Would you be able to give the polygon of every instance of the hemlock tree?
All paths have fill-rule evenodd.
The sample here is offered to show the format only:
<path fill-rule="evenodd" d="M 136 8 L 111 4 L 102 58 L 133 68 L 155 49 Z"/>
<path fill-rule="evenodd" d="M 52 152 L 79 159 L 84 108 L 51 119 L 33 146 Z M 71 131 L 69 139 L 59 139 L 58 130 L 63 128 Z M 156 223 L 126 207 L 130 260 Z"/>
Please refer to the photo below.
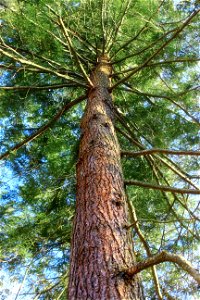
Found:
<path fill-rule="evenodd" d="M 2 166 L 7 174 L 2 181 L 6 184 L 2 190 L 1 211 L 1 263 L 21 282 L 16 298 L 30 295 L 31 299 L 66 299 L 66 292 L 69 299 L 190 299 L 197 294 L 197 286 L 200 282 L 200 276 L 197 270 L 198 211 L 197 196 L 200 192 L 197 185 L 198 175 L 198 128 L 197 68 L 198 56 L 198 2 L 181 1 L 176 8 L 172 1 L 118 0 L 54 1 L 33 1 L 5 1 L 1 6 L 1 84 Z"/>

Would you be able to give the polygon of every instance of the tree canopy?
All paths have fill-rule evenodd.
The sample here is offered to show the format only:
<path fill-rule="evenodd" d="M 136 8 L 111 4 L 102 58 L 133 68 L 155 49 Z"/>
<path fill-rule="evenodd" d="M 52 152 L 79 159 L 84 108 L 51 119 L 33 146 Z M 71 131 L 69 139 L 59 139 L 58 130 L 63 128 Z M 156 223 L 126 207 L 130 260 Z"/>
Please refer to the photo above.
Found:
<path fill-rule="evenodd" d="M 183 255 L 194 267 L 198 268 L 199 219 L 198 215 L 199 173 L 199 147 L 198 90 L 199 34 L 198 1 L 181 1 L 175 5 L 174 1 L 148 0 L 127 1 L 113 0 L 49 1 L 43 0 L 25 1 L 1 1 L 0 12 L 1 37 L 0 42 L 0 82 L 1 168 L 2 172 L 0 209 L 1 221 L 1 233 L 0 261 L 4 270 L 12 275 L 20 283 L 18 299 L 65 299 L 69 264 L 71 233 L 74 213 L 76 189 L 75 173 L 80 134 L 80 122 L 86 103 L 88 88 L 91 84 L 90 75 L 100 55 L 105 53 L 109 56 L 113 71 L 110 91 L 114 97 L 115 126 L 120 144 L 124 178 L 130 214 L 130 222 L 127 226 L 131 230 L 138 263 L 162 251 Z M 167 261 L 156 266 L 152 266 L 141 273 L 145 299 L 196 299 L 198 292 L 197 283 L 178 265 Z"/>

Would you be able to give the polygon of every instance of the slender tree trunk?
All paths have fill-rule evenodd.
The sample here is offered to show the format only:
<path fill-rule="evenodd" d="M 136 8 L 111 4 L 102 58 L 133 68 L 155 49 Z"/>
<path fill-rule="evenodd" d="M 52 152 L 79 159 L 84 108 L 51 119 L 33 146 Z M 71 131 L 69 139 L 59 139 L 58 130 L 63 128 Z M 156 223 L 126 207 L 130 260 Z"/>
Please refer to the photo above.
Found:
<path fill-rule="evenodd" d="M 81 123 L 82 135 L 79 152 L 79 159 L 77 165 L 77 189 L 76 212 L 71 253 L 70 278 L 69 281 L 69 300 L 129 300 L 142 299 L 142 293 L 137 275 L 132 279 L 125 277 L 121 270 L 131 266 L 134 260 L 131 240 L 126 228 L 127 220 L 127 208 L 125 197 L 123 179 L 120 158 L 120 150 L 113 124 L 113 115 L 112 97 L 109 92 L 111 69 L 107 56 L 100 57 L 96 67 L 92 73 L 91 78 L 94 87 L 89 90 L 88 99 L 86 110 Z"/>

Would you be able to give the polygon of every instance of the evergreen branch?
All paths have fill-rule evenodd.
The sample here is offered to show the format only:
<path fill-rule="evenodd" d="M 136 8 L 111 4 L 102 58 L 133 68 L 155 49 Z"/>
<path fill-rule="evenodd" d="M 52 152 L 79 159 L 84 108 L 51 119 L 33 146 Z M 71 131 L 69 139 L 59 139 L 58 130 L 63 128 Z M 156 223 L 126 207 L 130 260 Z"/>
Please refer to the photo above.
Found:
<path fill-rule="evenodd" d="M 21 142 L 17 144 L 11 148 L 1 155 L 0 156 L 0 160 L 7 158 L 13 151 L 16 151 L 39 136 L 48 130 L 55 122 L 59 120 L 62 115 L 72 107 L 87 98 L 87 96 L 85 95 L 83 95 L 70 102 L 66 103 L 56 114 L 48 123 L 42 126 L 34 133 L 25 139 Z"/>
<path fill-rule="evenodd" d="M 190 232 L 191 236 L 192 236 L 198 240 L 199 240 L 199 237 L 195 234 L 188 228 L 187 228 L 177 214 L 172 208 L 173 204 L 170 204 L 170 202 L 166 194 L 162 189 L 161 192 L 168 205 L 169 209 L 173 214 L 178 221 L 184 228 Z M 139 143 L 133 139 L 133 137 L 129 135 L 125 132 L 119 128 L 115 126 L 116 131 L 120 133 L 122 135 L 128 140 L 135 145 L 141 149 L 143 149 L 143 146 Z M 157 184 L 160 185 L 160 183 L 158 177 L 155 172 L 156 171 L 155 168 L 158 169 L 158 170 L 161 175 L 163 179 L 164 177 L 165 182 L 169 185 L 168 183 L 161 172 L 155 164 L 155 162 L 151 156 L 147 156 L 146 159 L 150 164 L 150 165 L 153 164 L 152 167 L 153 172 L 156 177 Z M 193 214 L 184 204 L 184 208 L 188 211 L 189 214 L 193 215 Z M 176 194 L 173 191 L 173 195 L 176 200 L 178 199 Z M 181 200 L 179 204 L 183 204 Z M 194 215 L 194 219 L 197 220 L 197 219 Z"/>
<path fill-rule="evenodd" d="M 105 27 L 104 22 L 105 24 L 104 20 L 105 6 L 104 0 L 101 0 L 101 26 L 103 39 L 102 48 L 102 54 L 106 53 L 105 52 L 105 47 L 107 38 L 106 35 Z"/>
<path fill-rule="evenodd" d="M 155 223 L 162 224 L 175 223 L 179 221 L 176 219 L 170 220 L 166 220 L 150 219 L 145 219 L 141 218 L 139 219 L 138 219 L 132 223 L 126 226 L 127 230 L 128 229 L 135 226 L 135 223 L 144 223 L 142 222 L 149 223 Z M 194 222 L 196 221 L 195 218 L 183 218 L 179 220 L 184 221 L 188 223 Z"/>
<path fill-rule="evenodd" d="M 171 192 L 183 194 L 200 194 L 200 190 L 191 189 L 187 189 L 175 188 L 167 186 L 160 185 L 156 185 L 148 183 L 135 180 L 125 180 L 124 183 L 126 185 L 133 185 L 142 187 L 151 189 L 160 190 L 168 192 Z"/>
<path fill-rule="evenodd" d="M 147 24 L 148 26 L 148 24 L 156 13 L 157 13 L 160 8 L 164 2 L 163 0 L 160 5 L 159 5 L 157 9 L 149 18 L 145 24 L 139 31 L 136 35 L 127 41 L 121 46 L 120 47 L 113 55 L 112 57 L 111 55 L 111 59 L 117 55 L 121 50 L 125 48 L 129 45 L 135 40 L 137 39 L 142 32 L 148 29 Z M 114 64 L 116 63 L 118 62 L 114 62 Z M 168 31 L 167 35 L 169 33 Z M 149 47 L 145 48 L 148 49 L 148 48 Z M 157 41 L 156 42 L 157 44 Z"/>
<path fill-rule="evenodd" d="M 64 48 L 68 49 L 68 47 L 66 43 L 62 41 L 63 40 L 59 38 L 59 37 L 49 30 L 45 30 L 42 26 L 32 20 L 28 18 L 27 17 L 27 16 L 23 14 L 24 18 L 26 18 L 26 20 L 33 24 L 37 27 L 38 27 L 47 33 L 58 41 L 59 41 L 59 42 Z"/>
<path fill-rule="evenodd" d="M 32 68 L 27 66 L 25 67 L 19 67 L 12 65 L 10 65 L 0 64 L 0 69 L 8 70 L 12 70 L 18 72 L 16 73 L 23 71 L 23 72 L 25 71 L 36 72 L 41 73 L 41 70 L 36 68 Z M 83 79 L 82 75 L 78 73 L 71 70 L 65 69 L 64 67 L 60 68 L 57 67 L 56 70 L 61 74 L 65 74 L 69 75 L 73 78 L 78 78 Z M 42 71 L 42 73 L 47 73 L 47 71 Z"/>
<path fill-rule="evenodd" d="M 169 158 L 167 159 L 171 162 L 170 163 L 166 162 L 162 157 L 159 157 L 159 160 L 165 165 L 172 171 L 173 171 L 173 173 L 177 174 L 181 179 L 188 183 L 196 189 L 198 189 L 198 188 L 182 171 L 182 170 L 179 169 L 179 170 L 175 167 L 174 167 L 171 165 L 169 164 L 172 163 L 172 162 Z M 156 157 L 158 158 L 157 155 Z"/>
<path fill-rule="evenodd" d="M 57 286 L 62 282 L 60 281 L 64 279 L 68 276 L 67 275 L 63 275 L 60 279 L 60 280 L 53 284 L 51 284 L 46 288 L 39 292 L 38 293 L 34 299 L 32 300 L 36 300 L 40 298 L 39 297 L 55 288 Z M 57 300 L 59 298 L 55 299 Z M 65 289 L 64 290 L 65 292 Z"/>
<path fill-rule="evenodd" d="M 3 90 L 43 90 L 56 89 L 60 89 L 66 87 L 76 87 L 78 86 L 77 82 L 76 84 L 70 83 L 64 83 L 62 84 L 49 85 L 39 86 L 0 86 L 0 89 Z M 80 86 L 82 86 L 81 84 Z"/>
<path fill-rule="evenodd" d="M 127 0 L 126 5 L 125 3 L 125 7 L 122 13 L 121 17 L 116 26 L 111 33 L 109 38 L 108 47 L 106 51 L 108 53 L 109 53 L 111 49 L 112 49 L 117 37 L 119 31 L 122 25 L 123 25 L 124 19 L 126 15 L 128 10 L 131 3 L 131 0 Z M 112 38 L 112 43 L 111 41 Z"/>
<path fill-rule="evenodd" d="M 26 65 L 31 66 L 37 69 L 42 72 L 53 74 L 57 76 L 65 79 L 73 83 L 75 83 L 82 86 L 86 87 L 86 85 L 85 84 L 80 82 L 77 80 L 73 79 L 69 76 L 64 74 L 62 74 L 49 68 L 45 67 L 42 66 L 24 58 L 17 57 L 10 53 L 5 51 L 2 49 L 0 49 L 0 53 L 1 53 L 6 56 L 10 58 L 15 61 L 19 62 L 23 65 Z"/>
<path fill-rule="evenodd" d="M 172 60 L 161 61 L 153 63 L 148 64 L 144 66 L 144 68 L 148 68 L 151 67 L 149 68 L 156 66 L 168 64 L 181 63 L 192 62 L 196 62 L 200 61 L 200 58 L 191 58 L 187 57 L 189 58 L 179 58 Z M 139 66 L 135 67 L 129 68 L 113 74 L 113 76 L 119 75 L 123 74 L 128 73 L 135 70 Z"/>
<path fill-rule="evenodd" d="M 193 277 L 195 281 L 199 284 L 200 284 L 200 275 L 198 271 L 193 267 L 192 266 L 189 261 L 188 261 L 182 256 L 177 254 L 173 254 L 166 251 L 161 251 L 161 252 L 153 256 L 148 258 L 145 260 L 135 264 L 135 265 L 127 269 L 122 271 L 124 273 L 131 277 L 143 270 L 144 270 L 152 266 L 165 262 L 171 262 L 176 264 Z"/>
<path fill-rule="evenodd" d="M 147 155 L 157 153 L 173 155 L 187 155 L 196 156 L 200 156 L 200 151 L 192 151 L 176 150 L 172 150 L 155 148 L 153 149 L 148 149 L 140 151 L 130 151 L 122 150 L 121 153 L 122 156 L 128 156 L 133 157 Z"/>
<path fill-rule="evenodd" d="M 59 24 L 60 24 L 63 31 L 65 37 L 69 46 L 69 50 L 70 50 L 76 62 L 78 67 L 82 73 L 84 77 L 88 83 L 92 88 L 93 84 L 86 72 L 81 62 L 82 61 L 80 61 L 75 49 L 74 48 L 70 37 L 67 30 L 61 17 L 59 19 Z"/>
<path fill-rule="evenodd" d="M 77 32 L 72 29 L 68 26 L 67 29 L 70 33 L 72 33 L 74 37 L 76 37 L 79 41 L 84 42 L 82 43 L 89 45 L 87 46 L 88 50 L 92 51 L 91 50 L 91 48 L 92 48 L 95 52 L 95 47 L 87 40 L 84 38 Z M 50 5 L 46 4 L 45 5 L 59 20 L 60 16 Z M 51 19 L 53 21 L 57 24 L 58 24 L 58 23 Z M 90 48 L 88 47 L 92 47 Z"/>
<path fill-rule="evenodd" d="M 178 36 L 181 31 L 188 25 L 197 14 L 200 10 L 196 10 L 198 11 L 194 11 L 184 23 L 176 30 L 174 34 L 153 53 L 144 63 L 131 72 L 126 76 L 120 80 L 111 87 L 111 91 L 119 85 L 125 82 L 137 72 L 139 71 L 145 66 L 156 56 L 173 40 Z"/>
<path fill-rule="evenodd" d="M 167 297 L 167 300 L 178 300 L 177 296 L 176 298 L 175 298 L 169 294 L 169 292 L 163 287 L 161 287 L 163 294 L 163 295 Z"/>
<path fill-rule="evenodd" d="M 128 204 L 131 221 L 132 222 L 136 232 L 139 238 L 142 243 L 148 257 L 152 256 L 152 254 L 147 241 L 146 240 L 139 226 L 137 217 L 135 209 L 127 194 L 127 202 Z M 162 296 L 160 288 L 159 279 L 158 281 L 157 271 L 155 266 L 153 266 L 151 267 L 152 271 L 153 279 L 157 296 L 159 300 L 162 300 Z M 130 227 L 130 225 L 125 228 L 129 229 Z"/>
<path fill-rule="evenodd" d="M 130 135 L 126 135 L 126 138 L 130 139 L 131 137 L 131 142 L 132 142 L 142 150 L 146 150 L 145 148 L 140 142 L 137 138 L 132 132 L 132 131 L 127 124 L 126 118 L 115 108 L 114 107 L 116 115 L 118 118 L 120 122 Z M 198 190 L 198 187 L 189 179 L 187 175 L 184 174 L 181 170 L 177 170 L 177 168 L 172 166 L 161 157 L 156 155 L 154 156 L 158 159 L 172 171 L 176 174 L 183 180 L 188 183 L 196 189 Z M 147 142 L 151 144 L 153 146 L 149 140 L 144 136 L 142 136 L 143 138 L 147 140 Z M 138 131 L 138 130 L 136 127 L 135 129 Z M 147 160 L 149 159 L 147 155 Z M 168 158 L 167 158 L 168 160 L 170 159 Z M 124 131 L 123 134 L 124 136 Z M 119 129 L 118 130 L 119 132 Z M 170 161 L 171 163 L 171 160 Z"/>
<path fill-rule="evenodd" d="M 87 40 L 84 38 L 77 32 L 73 30 L 68 26 L 67 29 L 70 33 L 80 41 L 85 44 L 86 48 L 91 52 L 91 50 L 94 54 L 96 51 L 96 50 L 94 46 Z"/>
<path fill-rule="evenodd" d="M 170 97 L 165 95 L 151 94 L 152 93 L 143 92 L 137 89 L 132 87 L 129 83 L 125 83 L 125 85 L 129 88 L 119 88 L 127 92 L 136 93 L 134 94 L 142 95 L 147 97 L 158 98 L 162 98 L 168 100 L 176 106 L 178 107 L 189 117 L 199 126 L 200 126 L 200 124 L 198 120 L 194 117 L 180 104 L 176 101 Z M 181 96 L 182 96 L 191 91 L 198 89 L 198 85 L 197 87 L 191 88 L 191 89 L 174 95 L 174 96 L 176 99 Z M 182 115 L 181 117 L 183 117 Z"/>
<path fill-rule="evenodd" d="M 20 285 L 19 286 L 19 287 L 14 300 L 18 300 L 17 299 L 20 294 L 20 290 L 21 291 L 24 285 L 30 269 L 31 267 L 32 260 L 30 264 L 28 265 L 30 266 L 27 266 L 25 273 L 23 277 L 23 279 Z"/>
<path fill-rule="evenodd" d="M 134 53 L 130 54 L 129 54 L 126 56 L 118 60 L 112 62 L 112 64 L 118 64 L 124 61 L 129 58 L 131 58 L 137 56 L 141 54 L 147 50 L 151 49 L 154 46 L 160 41 L 164 38 L 171 33 L 172 33 L 178 29 L 176 28 L 171 30 L 170 30 L 164 34 L 159 38 L 155 41 L 151 43 L 142 49 Z"/>
<path fill-rule="evenodd" d="M 94 46 L 86 39 L 82 37 L 79 33 L 75 31 L 68 26 L 67 25 L 67 30 L 75 37 L 80 41 L 85 44 L 86 48 L 90 51 L 93 51 L 95 54 L 95 50 L 96 50 Z M 60 18 L 60 15 L 53 10 L 51 6 L 47 4 L 44 5 L 58 18 Z"/>
<path fill-rule="evenodd" d="M 52 64 L 54 64 L 56 69 L 57 67 L 58 69 L 58 66 L 63 69 L 63 64 L 57 62 L 42 55 L 38 55 L 37 53 L 33 53 L 35 52 L 19 47 L 21 48 L 17 47 L 13 47 L 10 49 L 13 49 L 17 51 L 17 53 L 25 53 L 29 55 L 33 58 L 35 58 L 35 57 L 40 59 L 41 60 L 42 60 L 52 66 Z M 74 72 L 71 70 L 67 70 L 66 68 L 66 73 L 69 72 Z M 6 49 L 8 45 L 6 43 Z M 1 64 L 0 66 L 1 68 Z M 5 42 L 4 43 L 5 45 Z"/>
<path fill-rule="evenodd" d="M 151 157 L 147 157 L 147 158 L 152 166 L 152 170 L 156 180 L 157 184 L 160 185 L 159 175 L 164 181 L 166 185 L 167 183 L 167 186 L 171 186 L 170 185 L 168 181 L 159 167 L 156 163 L 155 159 L 154 158 L 150 156 Z M 177 196 L 175 192 L 172 192 L 173 198 L 174 196 L 174 201 L 172 205 L 169 204 L 169 207 L 171 211 L 173 204 L 174 206 L 175 201 L 179 202 L 179 203 L 188 213 L 190 215 L 196 220 L 199 220 L 194 214 L 188 207 L 186 203 L 185 201 L 185 203 L 181 200 Z M 162 191 L 164 198 L 167 198 L 168 203 L 169 201 L 164 191 Z M 198 190 L 198 187 L 191 182 L 191 184 L 194 188 Z M 187 183 L 187 178 L 185 180 Z"/>

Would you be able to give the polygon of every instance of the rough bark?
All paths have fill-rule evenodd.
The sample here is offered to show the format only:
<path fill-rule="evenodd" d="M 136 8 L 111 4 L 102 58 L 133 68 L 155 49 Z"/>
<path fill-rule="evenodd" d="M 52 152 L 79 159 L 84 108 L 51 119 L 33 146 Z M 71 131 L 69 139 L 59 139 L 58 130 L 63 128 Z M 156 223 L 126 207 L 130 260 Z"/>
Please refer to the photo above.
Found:
<path fill-rule="evenodd" d="M 113 121 L 112 97 L 109 92 L 111 71 L 111 67 L 106 56 L 101 56 L 91 76 L 91 80 L 94 86 L 89 91 L 86 110 L 81 123 L 82 135 L 80 143 L 79 156 L 77 167 L 77 188 L 76 211 L 72 244 L 71 253 L 70 274 L 68 294 L 69 300 L 73 300 L 77 299 L 84 300 L 129 300 L 142 299 L 142 293 L 137 275 L 132 278 L 128 278 L 119 271 L 128 268 L 134 261 L 132 243 L 126 226 L 127 222 L 127 209 L 122 172 L 120 161 L 120 150 L 114 128 Z"/>

